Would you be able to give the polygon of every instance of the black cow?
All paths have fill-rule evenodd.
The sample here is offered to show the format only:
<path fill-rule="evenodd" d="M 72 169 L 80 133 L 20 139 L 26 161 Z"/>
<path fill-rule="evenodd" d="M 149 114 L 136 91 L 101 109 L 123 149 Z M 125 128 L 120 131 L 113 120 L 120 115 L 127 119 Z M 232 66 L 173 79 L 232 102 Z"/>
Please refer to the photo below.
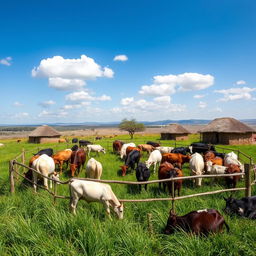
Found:
<path fill-rule="evenodd" d="M 223 159 L 224 160 L 226 154 L 224 153 L 220 153 L 215 151 L 213 152 L 217 158 L 218 157 L 219 157 Z"/>
<path fill-rule="evenodd" d="M 92 142 L 85 140 L 79 140 L 79 147 L 85 147 L 85 146 L 93 144 Z"/>
<path fill-rule="evenodd" d="M 135 164 L 137 164 L 137 167 L 140 160 L 140 151 L 134 150 L 129 153 L 127 158 L 125 162 L 125 165 L 121 166 L 120 166 L 122 170 L 122 176 L 125 176 L 126 172 L 129 167 L 133 170 L 135 169 Z"/>
<path fill-rule="evenodd" d="M 39 151 L 35 154 L 32 155 L 41 155 L 45 154 L 51 157 L 53 154 L 53 149 L 51 148 L 46 148 L 48 149 L 43 149 Z"/>
<path fill-rule="evenodd" d="M 256 196 L 251 196 L 253 197 L 246 197 L 239 199 L 241 200 L 230 197 L 228 198 L 224 198 L 224 199 L 226 202 L 226 206 L 224 210 L 226 213 L 230 214 L 234 214 L 252 219 L 256 219 Z"/>
<path fill-rule="evenodd" d="M 170 152 L 173 153 L 179 153 L 184 155 L 191 154 L 192 152 L 192 148 L 191 146 L 189 147 L 179 147 L 175 148 Z"/>
<path fill-rule="evenodd" d="M 79 145 L 73 145 L 71 148 L 72 151 L 77 151 L 79 147 L 77 146 Z"/>
<path fill-rule="evenodd" d="M 145 143 L 154 147 L 158 147 L 161 145 L 159 143 L 151 141 L 149 141 Z"/>
<path fill-rule="evenodd" d="M 78 139 L 77 138 L 73 138 L 72 141 L 72 143 L 78 143 Z"/>
<path fill-rule="evenodd" d="M 203 153 L 203 154 L 207 151 L 215 151 L 215 147 L 212 145 L 204 143 L 193 143 L 189 146 L 192 146 L 192 153 Z"/>
<path fill-rule="evenodd" d="M 137 181 L 141 182 L 144 181 L 148 181 L 148 180 L 150 176 L 150 172 L 149 168 L 146 167 L 146 164 L 140 162 L 137 167 L 136 170 L 136 175 Z M 145 184 L 145 190 L 147 190 L 147 184 Z M 139 189 L 141 192 L 141 185 L 139 185 Z"/>

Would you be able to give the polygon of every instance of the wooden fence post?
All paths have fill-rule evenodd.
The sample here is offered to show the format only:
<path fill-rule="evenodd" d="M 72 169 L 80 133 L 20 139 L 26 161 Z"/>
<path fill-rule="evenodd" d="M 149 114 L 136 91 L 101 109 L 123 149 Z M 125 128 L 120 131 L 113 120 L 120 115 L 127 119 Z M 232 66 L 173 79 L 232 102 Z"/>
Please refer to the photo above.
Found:
<path fill-rule="evenodd" d="M 22 158 L 22 164 L 25 165 L 25 150 L 23 147 L 22 151 L 22 155 L 21 160 Z M 25 171 L 25 167 L 23 167 L 23 174 Z"/>
<path fill-rule="evenodd" d="M 244 164 L 245 174 L 245 187 L 246 185 L 245 195 L 246 197 L 250 197 L 251 195 L 251 183 L 250 168 L 250 164 Z"/>
<path fill-rule="evenodd" d="M 13 160 L 9 161 L 9 172 L 10 186 L 10 190 L 11 194 L 14 194 L 15 193 L 15 189 L 14 176 L 14 171 Z"/>

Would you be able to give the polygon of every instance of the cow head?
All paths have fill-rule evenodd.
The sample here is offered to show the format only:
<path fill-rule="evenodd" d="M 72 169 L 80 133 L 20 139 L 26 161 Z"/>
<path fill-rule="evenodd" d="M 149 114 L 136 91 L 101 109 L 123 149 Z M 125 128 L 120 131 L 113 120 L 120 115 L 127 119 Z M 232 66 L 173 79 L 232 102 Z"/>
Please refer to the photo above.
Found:
<path fill-rule="evenodd" d="M 211 172 L 211 170 L 213 163 L 211 161 L 207 161 L 205 166 L 206 168 L 206 172 L 209 173 Z"/>
<path fill-rule="evenodd" d="M 117 215 L 118 219 L 123 219 L 123 215 L 124 207 L 122 202 L 119 206 L 115 206 L 114 209 L 114 211 Z"/>
<path fill-rule="evenodd" d="M 239 201 L 241 200 L 237 200 L 231 197 L 227 198 L 224 198 L 224 199 L 226 202 L 226 206 L 224 210 L 226 213 L 230 215 L 235 214 L 242 216 L 244 216 L 244 209 L 243 204 Z"/>
<path fill-rule="evenodd" d="M 163 234 L 169 235 L 173 233 L 174 233 L 177 223 L 177 216 L 172 209 L 171 211 L 170 209 L 169 217 L 167 221 L 167 224 L 163 232 L 165 233 Z"/>
<path fill-rule="evenodd" d="M 145 161 L 146 167 L 149 168 L 150 168 L 150 167 L 152 163 L 148 161 Z"/>
<path fill-rule="evenodd" d="M 120 167 L 122 171 L 122 176 L 125 176 L 126 174 L 127 169 L 128 171 L 128 166 L 126 165 L 122 165 L 124 166 L 120 166 Z"/>
<path fill-rule="evenodd" d="M 70 164 L 70 166 L 71 176 L 74 177 L 76 170 L 78 166 L 77 164 Z"/>
<path fill-rule="evenodd" d="M 102 153 L 106 154 L 106 150 L 103 148 L 102 147 L 101 152 L 104 152 Z"/>

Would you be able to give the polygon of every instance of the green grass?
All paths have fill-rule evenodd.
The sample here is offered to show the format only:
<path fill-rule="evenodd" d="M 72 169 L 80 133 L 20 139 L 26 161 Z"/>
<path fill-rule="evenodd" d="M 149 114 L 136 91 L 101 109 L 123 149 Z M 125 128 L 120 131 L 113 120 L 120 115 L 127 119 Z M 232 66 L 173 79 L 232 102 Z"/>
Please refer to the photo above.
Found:
<path fill-rule="evenodd" d="M 36 152 L 39 145 L 29 144 L 24 141 L 18 143 L 14 140 L 1 141 L 5 146 L 0 149 L 1 158 L 0 166 L 0 255 L 148 255 L 255 255 L 256 243 L 255 221 L 241 218 L 228 216 L 223 213 L 224 203 L 223 196 L 229 196 L 227 193 L 181 200 L 175 203 L 175 208 L 178 214 L 181 215 L 193 210 L 208 208 L 218 209 L 224 216 L 231 229 L 229 234 L 225 232 L 207 237 L 199 237 L 181 232 L 177 232 L 173 235 L 169 236 L 161 234 L 167 220 L 172 202 L 125 203 L 124 220 L 118 221 L 114 216 L 112 221 L 107 218 L 101 204 L 94 203 L 88 204 L 83 201 L 78 202 L 77 216 L 73 216 L 69 213 L 68 200 L 58 199 L 54 206 L 52 197 L 47 192 L 40 189 L 37 194 L 33 194 L 33 189 L 17 184 L 15 194 L 11 196 L 9 192 L 8 173 L 8 161 L 20 153 L 23 148 L 32 152 Z M 99 157 L 92 155 L 103 164 L 103 172 L 102 179 L 136 180 L 134 172 L 128 174 L 124 177 L 119 176 L 119 166 L 123 163 L 117 156 L 111 153 L 112 139 L 106 139 L 98 142 L 109 150 L 106 155 L 101 154 Z M 148 185 L 148 192 L 143 190 L 140 195 L 136 186 L 112 184 L 112 188 L 118 198 L 137 198 L 168 197 L 163 192 L 159 193 L 157 184 Z M 203 185 L 200 189 L 192 187 L 191 182 L 185 181 L 181 193 L 183 195 L 215 190 L 225 187 L 225 183 L 221 180 L 216 184 L 211 184 L 209 180 L 203 180 Z M 250 145 L 234 147 L 252 156 L 256 157 L 256 146 Z M 134 143 L 143 143 L 148 140 L 157 140 L 160 136 L 154 135 L 141 136 L 135 135 Z M 147 214 L 152 213 L 153 234 L 148 233 Z M 39 147 L 52 147 L 56 150 L 67 148 L 65 144 L 46 144 Z M 68 195 L 67 185 L 59 185 L 58 194 Z M 181 144 L 185 145 L 198 140 L 198 136 L 193 136 Z M 185 175 L 189 174 L 188 165 L 184 166 Z M 245 192 L 236 192 L 235 196 L 242 197 Z M 164 141 L 164 145 L 172 145 L 174 141 Z M 129 139 L 129 136 L 120 136 L 116 139 Z M 67 180 L 68 176 L 65 172 L 61 180 Z M 157 174 L 153 174 L 150 179 L 157 179 Z M 79 177 L 85 177 L 84 169 Z M 27 153 L 27 160 L 33 154 Z M 238 186 L 243 186 L 243 182 L 239 182 Z M 256 194 L 255 187 L 251 193 Z M 148 157 L 144 155 L 142 161 Z"/>

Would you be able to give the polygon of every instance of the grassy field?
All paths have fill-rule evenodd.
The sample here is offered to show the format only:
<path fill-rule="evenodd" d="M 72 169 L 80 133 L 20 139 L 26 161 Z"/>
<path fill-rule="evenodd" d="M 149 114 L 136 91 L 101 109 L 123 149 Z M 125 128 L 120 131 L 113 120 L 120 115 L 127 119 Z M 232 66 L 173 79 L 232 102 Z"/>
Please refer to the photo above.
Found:
<path fill-rule="evenodd" d="M 241 218 L 228 216 L 223 213 L 224 203 L 223 196 L 229 196 L 229 193 L 193 198 L 175 202 L 175 208 L 178 214 L 182 215 L 190 211 L 207 208 L 214 208 L 219 210 L 224 216 L 231 229 L 229 233 L 225 232 L 207 237 L 199 237 L 179 231 L 170 236 L 163 235 L 162 230 L 166 223 L 171 205 L 170 202 L 133 203 L 125 203 L 124 219 L 119 221 L 114 217 L 112 221 L 107 218 L 101 204 L 94 203 L 88 204 L 83 201 L 78 202 L 77 216 L 73 216 L 69 213 L 68 200 L 58 199 L 56 205 L 46 191 L 41 190 L 35 195 L 32 188 L 28 188 L 21 184 L 16 184 L 16 194 L 10 197 L 8 178 L 8 161 L 20 153 L 23 148 L 35 153 L 39 145 L 29 144 L 24 141 L 18 143 L 14 140 L 1 140 L 6 145 L 0 149 L 0 229 L 0 255 L 143 255 L 255 255 L 256 247 L 255 221 Z M 103 172 L 102 179 L 136 180 L 134 173 L 128 173 L 125 177 L 121 177 L 119 167 L 123 163 L 111 150 L 113 139 L 106 139 L 98 142 L 107 148 L 107 154 L 98 156 L 92 155 L 103 164 Z M 163 192 L 159 193 L 158 184 L 148 185 L 148 191 L 138 192 L 138 188 L 134 186 L 111 184 L 112 188 L 119 199 L 135 198 L 168 197 Z M 181 192 L 182 195 L 214 190 L 225 187 L 225 183 L 221 180 L 215 184 L 211 184 L 210 180 L 204 179 L 202 188 L 194 188 L 190 182 L 185 182 Z M 234 147 L 254 157 L 256 163 L 256 146 L 245 146 Z M 135 136 L 135 143 L 142 143 L 146 141 L 159 139 L 158 135 Z M 153 234 L 148 233 L 147 214 L 152 213 Z M 67 148 L 65 144 L 47 144 L 42 147 L 53 147 L 55 151 Z M 62 185 L 58 187 L 58 194 L 68 195 L 68 186 Z M 182 144 L 189 144 L 199 139 L 194 135 Z M 235 196 L 242 197 L 245 192 L 235 192 Z M 164 145 L 173 145 L 174 141 L 164 141 Z M 67 171 L 60 179 L 64 180 L 68 179 Z M 185 175 L 190 173 L 186 164 L 184 169 Z M 120 136 L 116 139 L 129 139 L 128 136 Z M 150 179 L 157 179 L 157 174 L 153 174 Z M 256 189 L 253 187 L 252 195 L 256 195 Z M 84 169 L 79 177 L 85 177 Z M 27 160 L 33 154 L 27 153 Z M 243 180 L 238 184 L 243 187 Z M 144 155 L 142 161 L 148 157 Z"/>

